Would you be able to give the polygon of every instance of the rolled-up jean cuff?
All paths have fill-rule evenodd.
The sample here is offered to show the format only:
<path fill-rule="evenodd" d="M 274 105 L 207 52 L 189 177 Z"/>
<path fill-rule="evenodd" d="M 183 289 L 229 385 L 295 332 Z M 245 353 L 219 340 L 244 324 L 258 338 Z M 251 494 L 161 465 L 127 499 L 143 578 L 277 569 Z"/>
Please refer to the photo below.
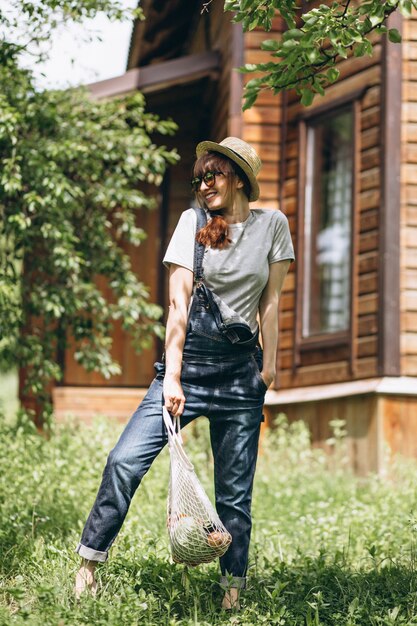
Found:
<path fill-rule="evenodd" d="M 237 577 L 228 575 L 230 576 L 221 576 L 220 582 L 220 586 L 225 589 L 235 588 L 240 589 L 245 589 L 246 585 L 246 577 Z"/>
<path fill-rule="evenodd" d="M 75 551 L 83 558 L 88 561 L 105 562 L 108 557 L 108 552 L 104 552 L 95 550 L 87 547 L 80 543 L 79 543 Z"/>

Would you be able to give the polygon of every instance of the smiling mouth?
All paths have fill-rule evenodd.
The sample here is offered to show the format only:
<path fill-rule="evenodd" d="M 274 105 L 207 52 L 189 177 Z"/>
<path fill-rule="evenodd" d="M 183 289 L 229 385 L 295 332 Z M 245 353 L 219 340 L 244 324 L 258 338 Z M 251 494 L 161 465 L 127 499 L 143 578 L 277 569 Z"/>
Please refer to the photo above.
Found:
<path fill-rule="evenodd" d="M 209 193 L 205 195 L 205 199 L 207 200 L 211 199 L 216 196 L 217 192 L 209 192 Z"/>

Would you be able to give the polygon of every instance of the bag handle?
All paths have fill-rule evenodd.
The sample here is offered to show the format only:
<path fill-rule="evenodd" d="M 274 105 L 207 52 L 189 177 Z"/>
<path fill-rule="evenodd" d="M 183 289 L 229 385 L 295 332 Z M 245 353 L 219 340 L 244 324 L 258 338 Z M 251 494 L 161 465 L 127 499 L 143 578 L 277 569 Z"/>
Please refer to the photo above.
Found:
<path fill-rule="evenodd" d="M 163 417 L 165 425 L 169 434 L 174 437 L 178 437 L 182 444 L 182 439 L 180 431 L 180 417 L 172 417 L 164 405 L 163 408 Z"/>
<path fill-rule="evenodd" d="M 186 469 L 193 471 L 194 467 L 187 455 L 183 447 L 183 442 L 180 430 L 180 418 L 178 417 L 172 418 L 165 406 L 162 407 L 163 418 L 167 431 L 170 448 L 176 451 Z"/>

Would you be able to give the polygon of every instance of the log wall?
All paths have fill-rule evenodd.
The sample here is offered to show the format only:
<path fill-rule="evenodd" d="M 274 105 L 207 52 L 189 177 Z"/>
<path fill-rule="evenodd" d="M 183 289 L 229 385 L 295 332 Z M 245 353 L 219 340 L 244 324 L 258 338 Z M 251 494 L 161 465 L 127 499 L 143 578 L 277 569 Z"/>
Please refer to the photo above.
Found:
<path fill-rule="evenodd" d="M 196 143 L 199 139 L 206 140 L 220 141 L 227 136 L 228 132 L 230 87 L 233 62 L 233 46 L 232 25 L 230 21 L 230 14 L 224 14 L 222 2 L 215 2 L 210 5 L 210 10 L 201 14 L 197 22 L 195 31 L 191 40 L 188 55 L 209 50 L 219 51 L 221 56 L 221 68 L 216 87 L 211 94 L 201 93 L 195 103 L 195 107 L 203 106 L 207 107 L 207 123 L 199 129 L 199 136 L 193 138 Z"/>
<path fill-rule="evenodd" d="M 276 209 L 280 207 L 279 183 L 281 160 L 280 156 L 281 150 L 282 96 L 275 96 L 269 91 L 261 92 L 255 104 L 242 114 L 242 122 L 241 137 L 256 149 L 262 161 L 262 167 L 258 178 L 260 186 L 260 198 L 252 207 Z M 243 63 L 262 63 L 270 60 L 270 52 L 260 50 L 260 45 L 263 40 L 280 36 L 283 30 L 283 21 L 277 18 L 273 22 L 273 27 L 269 33 L 256 29 L 245 34 L 243 39 L 244 53 Z M 246 83 L 257 75 L 251 73 L 243 75 Z"/>
<path fill-rule="evenodd" d="M 401 214 L 401 278 L 400 282 L 401 294 L 401 372 L 406 375 L 417 376 L 417 11 L 414 11 L 411 18 L 403 21 L 403 94 L 402 117 L 402 158 L 401 173 L 402 191 Z"/>
<path fill-rule="evenodd" d="M 265 407 L 266 426 L 270 425 L 278 412 L 284 412 L 290 423 L 301 419 L 309 426 L 313 445 L 332 453 L 332 448 L 327 441 L 333 436 L 332 421 L 343 420 L 346 433 L 346 451 L 350 466 L 357 474 L 364 475 L 370 472 L 384 473 L 389 472 L 391 460 L 398 454 L 411 458 L 417 458 L 417 440 L 415 436 L 417 429 L 417 397 L 410 395 L 370 393 L 308 402 L 302 402 L 287 404 L 283 403 L 278 407 Z"/>
<path fill-rule="evenodd" d="M 283 190 L 282 208 L 289 218 L 297 245 L 296 250 L 297 278 L 291 274 L 285 284 L 281 304 L 281 328 L 279 352 L 279 378 L 276 382 L 281 388 L 340 382 L 360 378 L 376 376 L 378 367 L 378 283 L 379 223 L 381 171 L 381 45 L 377 41 L 373 57 L 351 58 L 338 62 L 340 77 L 337 83 L 328 88 L 325 97 L 317 96 L 308 111 L 300 105 L 298 96 L 291 91 L 288 95 L 286 107 L 287 127 L 287 136 L 282 148 L 285 175 L 281 183 Z M 351 326 L 348 337 L 343 341 L 307 347 L 302 345 L 301 328 L 303 274 L 303 226 L 302 213 L 304 199 L 305 147 L 303 140 L 303 124 L 307 124 L 309 117 L 327 110 L 330 112 L 351 98 L 356 112 L 355 145 L 356 159 L 354 204 L 353 211 L 352 297 Z"/>

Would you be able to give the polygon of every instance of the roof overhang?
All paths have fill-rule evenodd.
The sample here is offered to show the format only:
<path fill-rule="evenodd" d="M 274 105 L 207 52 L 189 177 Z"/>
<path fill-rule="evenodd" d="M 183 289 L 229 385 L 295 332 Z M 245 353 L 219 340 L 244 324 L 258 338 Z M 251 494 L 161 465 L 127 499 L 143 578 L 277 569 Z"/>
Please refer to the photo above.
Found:
<path fill-rule="evenodd" d="M 189 49 L 190 38 L 197 27 L 197 23 L 202 18 L 209 19 L 209 12 L 202 12 L 203 0 L 159 0 L 139 0 L 138 4 L 141 8 L 145 17 L 144 20 L 135 20 L 132 33 L 127 63 L 127 69 L 142 67 L 152 64 L 162 62 L 185 55 Z"/>
<path fill-rule="evenodd" d="M 214 80 L 218 79 L 220 68 L 220 54 L 216 51 L 210 51 L 181 57 L 176 59 L 132 69 L 127 71 L 123 75 L 89 84 L 87 88 L 95 98 L 107 98 L 126 94 L 138 90 L 144 93 L 149 93 L 166 90 L 171 87 L 194 82 L 202 78 L 208 77 Z"/>

